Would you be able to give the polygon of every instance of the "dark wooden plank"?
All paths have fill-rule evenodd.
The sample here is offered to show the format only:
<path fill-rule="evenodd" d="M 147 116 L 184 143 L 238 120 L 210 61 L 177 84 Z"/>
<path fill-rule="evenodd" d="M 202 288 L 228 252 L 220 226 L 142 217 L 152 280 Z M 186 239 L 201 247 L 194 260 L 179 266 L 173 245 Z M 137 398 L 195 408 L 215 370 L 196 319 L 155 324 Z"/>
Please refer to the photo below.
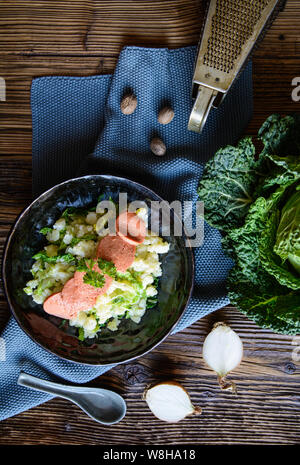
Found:
<path fill-rule="evenodd" d="M 268 116 L 273 113 L 279 113 L 283 115 L 299 111 L 300 107 L 299 103 L 292 100 L 291 94 L 293 89 L 292 84 L 292 79 L 296 76 L 300 74 L 300 54 L 296 57 L 283 59 L 284 58 L 264 58 L 256 55 L 253 61 L 253 86 L 254 108 L 254 115 L 247 129 L 247 133 L 253 135 L 257 135 L 257 131 Z"/>
<path fill-rule="evenodd" d="M 58 53 L 62 54 L 87 52 L 99 55 L 107 55 L 118 54 L 122 46 L 126 44 L 177 47 L 197 42 L 201 25 L 202 11 L 202 3 L 197 0 L 167 0 L 103 1 L 77 0 L 37 2 L 27 1 L 16 2 L 9 0 L 2 7 L 0 46 L 7 52 L 36 53 Z"/>
<path fill-rule="evenodd" d="M 199 36 L 203 15 L 203 2 L 196 0 L 135 0 L 131 1 L 73 0 L 39 2 L 7 0 L 2 7 L 0 42 L 1 49 L 6 53 L 45 54 L 76 54 L 117 55 L 123 45 L 129 45 L 178 47 L 197 43 Z M 299 49 L 300 39 L 299 23 L 300 7 L 298 0 L 289 0 L 284 10 L 276 20 L 272 28 L 267 34 L 262 45 L 257 54 L 262 55 L 269 54 L 284 58 L 288 56 L 294 56 Z M 280 36 L 280 44 L 277 43 Z"/>

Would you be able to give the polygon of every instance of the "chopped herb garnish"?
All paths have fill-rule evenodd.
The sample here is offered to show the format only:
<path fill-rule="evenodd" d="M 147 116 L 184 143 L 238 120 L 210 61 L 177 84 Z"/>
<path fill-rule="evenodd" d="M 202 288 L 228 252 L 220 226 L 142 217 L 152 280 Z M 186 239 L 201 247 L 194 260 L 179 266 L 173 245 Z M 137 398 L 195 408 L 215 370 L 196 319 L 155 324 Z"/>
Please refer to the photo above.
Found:
<path fill-rule="evenodd" d="M 84 328 L 78 328 L 78 338 L 80 341 L 84 341 L 85 337 L 84 336 Z"/>
<path fill-rule="evenodd" d="M 56 262 L 57 258 L 58 257 L 48 257 L 47 253 L 44 251 L 40 252 L 39 252 L 31 257 L 36 260 L 41 260 L 49 262 L 47 263 L 52 263 Z"/>
<path fill-rule="evenodd" d="M 158 300 L 156 296 L 152 296 L 147 298 L 146 307 L 148 309 L 155 307 L 157 304 Z"/>
<path fill-rule="evenodd" d="M 82 239 L 77 238 L 73 238 L 71 241 L 70 246 L 73 247 L 78 244 L 81 240 Z"/>
<path fill-rule="evenodd" d="M 71 262 L 75 261 L 75 257 L 71 254 L 63 254 L 50 257 L 47 255 L 46 251 L 41 251 L 34 255 L 32 258 L 36 260 L 41 260 L 48 263 L 56 263 L 58 260 L 63 261 L 67 263 L 71 263 Z"/>
<path fill-rule="evenodd" d="M 98 265 L 101 270 L 105 274 L 113 278 L 115 278 L 117 273 L 117 270 L 113 262 L 108 261 L 100 258 L 99 260 L 98 258 Z"/>
<path fill-rule="evenodd" d="M 130 282 L 135 282 L 139 280 L 140 273 L 133 270 L 124 272 L 117 272 L 116 279 L 116 280 L 120 280 L 124 279 Z"/>
<path fill-rule="evenodd" d="M 105 282 L 105 278 L 103 274 L 98 272 L 92 269 L 96 264 L 95 260 L 91 259 L 80 259 L 77 263 L 76 268 L 77 270 L 82 272 L 86 272 L 84 276 L 83 277 L 83 282 L 87 284 L 91 285 L 97 288 L 100 288 L 104 286 Z"/>
<path fill-rule="evenodd" d="M 47 235 L 49 231 L 50 232 L 53 230 L 49 227 L 45 227 L 43 228 L 39 231 L 39 232 L 44 235 Z"/>
<path fill-rule="evenodd" d="M 152 296 L 147 298 L 146 304 L 146 308 L 148 309 L 152 308 L 156 306 L 158 302 L 158 299 L 157 294 L 156 296 Z M 155 277 L 152 285 L 156 288 L 158 287 L 159 282 L 159 278 L 157 277 Z"/>
<path fill-rule="evenodd" d="M 83 283 L 91 285 L 97 288 L 101 288 L 103 287 L 105 283 L 105 276 L 93 270 L 88 270 L 83 277 Z"/>
<path fill-rule="evenodd" d="M 95 234 L 87 234 L 79 238 L 73 238 L 70 244 L 71 247 L 73 247 L 83 240 L 97 240 L 97 235 Z"/>
<path fill-rule="evenodd" d="M 84 208 L 69 207 L 65 209 L 61 216 L 67 221 L 67 223 L 71 221 L 75 215 L 87 216 L 88 210 Z"/>
<path fill-rule="evenodd" d="M 84 271 L 88 271 L 93 268 L 94 264 L 95 266 L 95 261 L 92 259 L 86 259 L 82 258 L 77 261 L 76 268 L 77 270 L 82 272 Z"/>
<path fill-rule="evenodd" d="M 69 220 L 72 215 L 74 215 L 74 214 L 76 210 L 74 207 L 69 207 L 65 209 L 61 216 L 67 220 Z"/>
<path fill-rule="evenodd" d="M 155 277 L 153 283 L 153 285 L 156 289 L 158 286 L 159 282 L 159 278 L 157 277 Z"/>
<path fill-rule="evenodd" d="M 68 253 L 69 254 L 64 254 L 56 256 L 59 258 L 59 259 L 64 261 L 65 262 L 70 263 L 74 261 L 74 263 L 76 259 L 75 258 L 72 254 Z"/>
<path fill-rule="evenodd" d="M 126 299 L 122 296 L 121 295 L 116 297 L 113 300 L 113 304 L 118 304 L 125 303 L 126 301 Z"/>

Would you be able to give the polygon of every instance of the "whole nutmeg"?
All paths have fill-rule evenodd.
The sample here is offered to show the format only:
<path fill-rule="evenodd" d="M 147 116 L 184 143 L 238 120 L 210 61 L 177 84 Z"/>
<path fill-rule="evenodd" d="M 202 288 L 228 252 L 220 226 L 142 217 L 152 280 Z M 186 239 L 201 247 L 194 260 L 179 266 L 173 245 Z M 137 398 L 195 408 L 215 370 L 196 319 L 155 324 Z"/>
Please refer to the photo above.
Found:
<path fill-rule="evenodd" d="M 132 114 L 135 110 L 137 106 L 137 100 L 136 96 L 132 93 L 127 93 L 129 94 L 124 95 L 121 101 L 121 106 L 120 104 L 121 112 L 124 114 L 128 115 Z"/>
<path fill-rule="evenodd" d="M 174 112 L 172 108 L 166 106 L 161 109 L 158 115 L 158 122 L 164 125 L 168 124 L 173 120 L 174 116 Z"/>
<path fill-rule="evenodd" d="M 165 155 L 166 151 L 166 147 L 164 143 L 160 138 L 156 137 L 152 139 L 150 146 L 152 153 L 158 156 L 161 156 Z"/>

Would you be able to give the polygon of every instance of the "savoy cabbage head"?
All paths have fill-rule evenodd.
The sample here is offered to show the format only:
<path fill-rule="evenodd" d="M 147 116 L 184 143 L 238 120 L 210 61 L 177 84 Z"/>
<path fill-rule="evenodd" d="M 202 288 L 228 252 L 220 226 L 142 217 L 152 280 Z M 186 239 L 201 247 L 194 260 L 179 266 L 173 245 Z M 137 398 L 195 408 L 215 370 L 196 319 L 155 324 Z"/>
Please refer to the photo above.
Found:
<path fill-rule="evenodd" d="M 265 121 L 258 134 L 265 148 L 257 156 L 250 137 L 245 138 L 235 147 L 229 146 L 219 150 L 207 164 L 199 186 L 199 199 L 205 202 L 205 220 L 223 233 L 223 248 L 234 260 L 235 264 L 228 277 L 228 292 L 231 302 L 259 325 L 281 333 L 290 334 L 300 333 L 300 119 L 299 115 L 282 117 L 273 114 Z"/>

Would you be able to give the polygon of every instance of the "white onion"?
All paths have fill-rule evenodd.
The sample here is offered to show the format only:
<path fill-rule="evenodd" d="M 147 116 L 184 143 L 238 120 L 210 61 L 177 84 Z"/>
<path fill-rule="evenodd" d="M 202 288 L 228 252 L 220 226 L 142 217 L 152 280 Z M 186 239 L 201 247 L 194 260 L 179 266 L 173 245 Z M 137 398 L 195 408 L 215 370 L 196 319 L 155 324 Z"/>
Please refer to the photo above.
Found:
<path fill-rule="evenodd" d="M 144 394 L 144 398 L 153 414 L 160 420 L 172 423 L 178 422 L 186 417 L 186 416 L 196 414 L 201 414 L 201 407 L 194 407 L 191 402 L 189 395 L 185 389 L 177 382 L 170 381 L 160 383 L 146 390 Z"/>
<path fill-rule="evenodd" d="M 227 381 L 226 377 L 228 373 L 235 369 L 241 362 L 243 355 L 243 345 L 238 335 L 228 326 L 224 323 L 220 322 L 215 324 L 212 330 L 205 339 L 203 346 L 203 357 L 208 366 L 218 374 L 218 379 L 221 389 L 226 390 L 231 390 L 236 392 L 236 387 L 233 382 Z"/>

